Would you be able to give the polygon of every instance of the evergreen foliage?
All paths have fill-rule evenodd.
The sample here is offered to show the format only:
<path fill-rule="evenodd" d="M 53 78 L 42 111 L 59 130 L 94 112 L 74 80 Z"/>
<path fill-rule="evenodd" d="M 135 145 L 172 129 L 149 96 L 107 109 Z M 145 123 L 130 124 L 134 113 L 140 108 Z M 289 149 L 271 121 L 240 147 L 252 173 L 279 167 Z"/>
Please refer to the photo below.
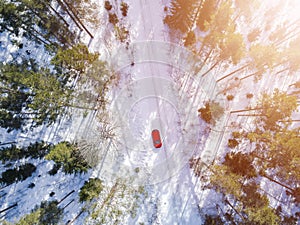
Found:
<path fill-rule="evenodd" d="M 291 116 L 292 112 L 297 110 L 297 98 L 296 96 L 292 96 L 286 95 L 288 94 L 284 92 L 280 92 L 277 88 L 273 93 L 272 95 L 268 95 L 267 93 L 263 93 L 263 94 L 258 104 L 258 108 L 263 108 L 260 110 L 262 115 L 258 120 L 265 130 L 276 131 L 286 124 L 284 122 L 288 122 L 291 118 Z"/>
<path fill-rule="evenodd" d="M 253 98 L 253 94 L 251 93 L 247 93 L 246 96 L 247 99 L 249 99 Z"/>
<path fill-rule="evenodd" d="M 236 159 L 243 154 L 238 154 L 231 158 L 229 156 L 222 165 L 214 165 L 212 169 L 214 171 L 210 178 L 210 186 L 227 197 L 225 199 L 225 203 L 226 203 L 237 212 L 241 219 L 248 224 L 266 225 L 269 224 L 280 224 L 280 217 L 276 213 L 274 209 L 270 208 L 268 199 L 265 195 L 261 194 L 258 190 L 259 186 L 254 181 L 248 180 L 257 176 L 251 163 L 245 162 L 249 164 L 244 164 L 243 165 L 244 161 L 240 160 L 235 163 L 232 162 Z M 235 206 L 232 205 L 227 199 L 228 198 L 236 200 Z"/>
<path fill-rule="evenodd" d="M 115 27 L 119 21 L 119 20 L 116 14 L 114 13 L 109 13 L 109 23 L 113 24 Z"/>
<path fill-rule="evenodd" d="M 78 44 L 68 49 L 59 48 L 56 54 L 51 61 L 51 62 L 55 67 L 56 71 L 64 76 L 64 79 L 68 80 L 69 78 L 73 78 L 79 75 L 84 75 L 92 63 L 96 61 L 98 59 L 99 55 L 98 53 L 90 53 L 86 45 L 80 44 Z"/>
<path fill-rule="evenodd" d="M 207 123 L 212 123 L 212 115 L 210 110 L 210 106 L 208 102 L 206 104 L 205 102 L 205 107 L 203 108 L 198 109 L 198 113 L 199 112 L 202 119 Z"/>
<path fill-rule="evenodd" d="M 56 201 L 47 202 L 49 201 L 43 201 L 40 206 L 36 206 L 34 210 L 29 214 L 22 217 L 16 224 L 17 225 L 27 225 L 31 224 L 46 225 L 52 224 L 53 225 L 60 224 L 60 222 L 63 216 L 63 210 L 59 208 L 58 207 L 58 202 Z"/>
<path fill-rule="evenodd" d="M 129 5 L 125 2 L 121 2 L 121 11 L 123 16 L 126 17 L 128 12 Z"/>
<path fill-rule="evenodd" d="M 99 24 L 99 15 L 98 6 L 95 2 L 91 1 L 81 0 L 64 0 L 63 2 L 67 3 L 67 4 L 71 10 L 71 12 L 76 14 L 76 20 L 82 24 L 90 26 L 96 29 L 98 28 Z M 58 2 L 62 7 L 62 1 L 58 1 Z M 69 9 L 67 8 L 64 10 L 66 11 Z"/>
<path fill-rule="evenodd" d="M 207 123 L 212 124 L 214 125 L 218 119 L 222 116 L 224 112 L 224 108 L 218 103 L 213 101 L 209 102 L 207 102 L 205 103 L 205 107 L 198 109 L 199 114 L 200 112 L 200 117 Z"/>
<path fill-rule="evenodd" d="M 224 224 L 220 216 L 216 215 L 217 216 L 207 215 L 206 213 L 204 220 L 205 218 L 204 225 L 222 225 Z"/>
<path fill-rule="evenodd" d="M 112 8 L 112 6 L 110 2 L 106 0 L 104 4 L 105 9 L 108 11 L 110 11 Z"/>
<path fill-rule="evenodd" d="M 15 161 L 19 160 L 23 158 L 34 158 L 34 159 L 38 158 L 42 158 L 48 153 L 50 146 L 50 145 L 42 141 L 43 142 L 39 142 L 31 143 L 29 146 L 25 147 L 18 147 L 15 145 L 9 146 L 11 147 L 2 148 L 0 151 L 0 160 L 2 160 L 2 163 L 6 163 L 8 161 Z"/>
<path fill-rule="evenodd" d="M 232 101 L 234 98 L 234 96 L 232 95 L 227 95 L 226 97 L 228 101 Z"/>
<path fill-rule="evenodd" d="M 255 169 L 252 164 L 252 159 L 246 154 L 244 154 L 240 152 L 235 153 L 229 152 L 231 153 L 227 153 L 225 157 L 225 161 L 222 163 L 225 165 L 229 168 L 232 173 L 240 175 L 247 178 L 255 177 L 257 174 Z"/>
<path fill-rule="evenodd" d="M 196 36 L 194 31 L 189 31 L 184 39 L 184 46 L 186 47 L 194 45 L 196 42 Z"/>
<path fill-rule="evenodd" d="M 224 165 L 214 165 L 213 169 L 214 173 L 210 176 L 210 186 L 218 192 L 228 195 L 229 195 L 238 199 L 242 197 L 243 194 L 242 189 L 242 183 L 243 177 L 239 174 L 237 174 L 233 173 L 229 167 Z"/>
<path fill-rule="evenodd" d="M 13 169 L 9 169 L 3 172 L 2 171 L 2 176 L 0 179 L 0 183 L 4 184 L 9 185 L 15 182 L 26 180 L 29 177 L 35 172 L 36 168 L 33 164 L 29 163 L 26 163 L 26 164 L 19 166 Z"/>
<path fill-rule="evenodd" d="M 246 154 L 241 152 L 233 153 L 227 153 L 223 162 L 221 165 L 214 165 L 212 169 L 213 173 L 210 178 L 210 184 L 212 188 L 225 195 L 233 197 L 239 204 L 235 204 L 235 211 L 237 211 L 244 222 L 243 224 L 255 224 L 259 225 L 274 224 L 282 224 L 286 218 L 283 214 L 278 214 L 274 209 L 270 208 L 268 198 L 259 191 L 260 187 L 257 178 L 264 177 L 273 182 L 287 189 L 287 193 L 293 196 L 293 200 L 297 203 L 300 199 L 297 188 L 297 183 L 300 179 L 297 167 L 300 163 L 300 156 L 297 151 L 299 142 L 300 144 L 299 128 L 293 129 L 289 128 L 291 113 L 297 109 L 296 100 L 295 98 L 275 90 L 272 96 L 264 94 L 260 100 L 257 109 L 262 115 L 258 114 L 258 118 L 256 128 L 252 131 L 233 132 L 233 140 L 253 143 L 251 144 L 251 152 Z M 268 119 L 274 114 L 278 115 L 273 120 Z M 225 201 L 232 207 L 229 201 Z"/>
<path fill-rule="evenodd" d="M 125 27 L 121 25 L 122 26 L 115 26 L 116 36 L 118 39 L 119 40 L 124 43 L 128 38 L 129 36 L 129 32 Z"/>
<path fill-rule="evenodd" d="M 33 127 L 45 124 L 50 124 L 56 121 L 59 114 L 63 112 L 63 105 L 68 101 L 71 91 L 58 80 L 58 78 L 47 69 L 42 68 L 38 70 L 28 68 L 28 64 L 15 64 L 0 64 L 0 76 L 1 80 L 0 89 L 1 96 L 0 97 L 0 127 L 7 128 L 8 132 L 14 129 L 19 129 L 31 122 Z"/>
<path fill-rule="evenodd" d="M 56 47 L 60 45 L 65 46 L 73 45 L 76 41 L 75 33 L 69 30 L 69 25 L 60 17 L 54 14 L 48 13 L 53 11 L 50 1 L 42 1 L 36 0 L 28 1 L 16 0 L 12 1 L 2 0 L 0 2 L 1 27 L 0 31 L 3 32 L 4 30 L 8 32 L 17 36 L 23 36 L 40 44 L 48 45 L 52 45 Z"/>
<path fill-rule="evenodd" d="M 175 0 L 171 2 L 170 10 L 170 14 L 165 17 L 164 22 L 165 23 L 172 29 L 170 30 L 175 30 L 179 31 L 184 34 L 184 33 L 188 32 L 191 27 L 192 26 L 196 11 L 195 6 L 196 4 L 197 6 L 197 1 L 193 0 Z"/>
<path fill-rule="evenodd" d="M 248 41 L 250 42 L 254 42 L 258 39 L 261 34 L 261 30 L 260 28 L 256 28 L 252 30 L 247 36 Z"/>
<path fill-rule="evenodd" d="M 40 215 L 40 210 L 35 210 L 37 211 L 31 212 L 31 213 L 24 216 L 15 224 L 17 225 L 23 225 L 40 224 L 40 219 L 39 221 Z"/>
<path fill-rule="evenodd" d="M 79 198 L 81 202 L 88 201 L 90 201 L 95 198 L 98 197 L 101 192 L 102 192 L 103 188 L 102 180 L 101 180 L 97 178 L 90 178 L 89 180 L 85 182 L 83 186 L 80 190 L 79 194 Z"/>
<path fill-rule="evenodd" d="M 44 157 L 48 160 L 52 160 L 56 163 L 54 167 L 57 172 L 57 169 L 62 167 L 63 171 L 68 174 L 75 173 L 79 173 L 86 172 L 90 168 L 85 159 L 82 157 L 76 144 L 72 144 L 68 142 L 62 142 L 58 144 L 57 144 L 51 148 L 49 154 Z M 55 174 L 55 171 L 51 171 L 54 172 Z"/>
<path fill-rule="evenodd" d="M 198 26 L 200 30 L 205 31 L 207 31 L 208 28 L 207 25 L 208 24 L 210 23 L 214 13 L 215 13 L 216 8 L 217 4 L 217 0 L 205 0 L 202 7 L 201 7 L 197 22 L 197 26 Z"/>
<path fill-rule="evenodd" d="M 297 168 L 300 162 L 300 155 L 298 150 L 298 146 L 300 142 L 300 138 L 299 134 L 300 132 L 299 128 L 290 130 L 284 129 L 280 131 L 282 132 L 274 133 L 269 131 L 263 132 L 249 132 L 246 137 L 252 142 L 256 143 L 256 147 L 253 152 L 253 155 L 258 158 L 258 163 L 264 168 L 272 169 L 273 173 L 283 181 L 291 184 L 296 186 L 297 182 L 300 178 L 300 175 Z"/>

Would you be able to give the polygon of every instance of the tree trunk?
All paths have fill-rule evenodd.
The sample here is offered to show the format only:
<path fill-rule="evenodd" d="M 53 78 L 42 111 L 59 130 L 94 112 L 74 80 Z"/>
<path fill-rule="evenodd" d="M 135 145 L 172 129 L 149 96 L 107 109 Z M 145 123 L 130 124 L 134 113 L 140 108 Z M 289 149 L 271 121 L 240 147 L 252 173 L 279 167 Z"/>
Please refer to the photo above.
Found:
<path fill-rule="evenodd" d="M 53 42 L 50 40 L 45 38 L 43 34 L 40 32 L 34 29 L 29 29 L 31 28 L 25 30 L 36 38 L 43 43 L 49 45 L 51 44 L 54 45 L 58 43 Z M 41 39 L 43 38 L 46 40 Z M 45 42 L 47 41 L 50 43 Z M 35 33 L 37 34 L 34 34 Z"/>
<path fill-rule="evenodd" d="M 218 79 L 216 82 L 218 82 L 236 73 L 240 71 L 249 66 L 249 63 L 247 63 L 247 64 L 237 69 L 232 72 L 231 72 L 228 74 Z"/>
<path fill-rule="evenodd" d="M 295 91 L 291 92 L 289 95 L 288 93 L 289 96 L 296 95 L 300 94 L 300 91 Z M 299 103 L 298 104 L 299 106 Z"/>
<path fill-rule="evenodd" d="M 216 61 L 206 72 L 201 75 L 203 77 L 213 70 L 217 65 L 219 62 L 222 62 L 220 61 Z"/>
<path fill-rule="evenodd" d="M 260 175 L 277 184 L 283 187 L 284 187 L 292 192 L 296 191 L 292 188 L 278 181 L 277 181 L 274 179 L 270 177 L 263 172 L 264 173 L 260 173 Z"/>
<path fill-rule="evenodd" d="M 210 49 L 210 50 L 206 56 L 204 60 L 201 64 L 200 68 L 197 68 L 196 74 L 201 71 L 203 67 L 207 61 L 211 54 L 213 50 L 214 49 Z"/>
<path fill-rule="evenodd" d="M 297 82 L 290 84 L 289 87 L 294 86 L 297 88 L 299 86 L 300 89 L 300 81 L 297 81 Z"/>
<path fill-rule="evenodd" d="M 48 21 L 44 18 L 42 17 L 38 14 L 32 9 L 29 10 L 34 14 L 45 24 L 47 24 Z M 51 31 L 51 29 L 47 28 L 47 30 L 49 33 L 50 34 L 54 36 L 57 40 L 58 41 L 62 40 L 61 39 L 61 37 L 60 39 L 61 35 L 58 36 L 57 34 Z M 72 44 L 70 44 L 70 43 L 66 41 L 65 43 L 69 45 L 70 46 L 72 46 Z M 45 35 L 41 34 L 42 37 L 45 37 L 43 36 Z"/>
<path fill-rule="evenodd" d="M 69 4 L 66 0 L 62 0 L 67 6 L 73 14 L 74 16 L 83 28 L 89 35 L 93 40 L 94 37 L 93 36 L 81 21 L 79 17 L 77 16 L 76 11 L 73 7 L 73 6 Z"/>
<path fill-rule="evenodd" d="M 225 198 L 224 202 L 228 204 L 239 216 L 244 222 L 245 220 L 245 219 L 241 213 L 236 209 L 235 208 L 229 201 Z"/>
<path fill-rule="evenodd" d="M 53 12 L 64 22 L 67 27 L 70 27 L 69 23 L 64 19 L 56 9 L 51 6 L 51 3 L 50 3 L 48 4 L 47 4 Z M 42 2 L 44 1 L 39 1 L 43 4 L 46 5 L 46 3 Z"/>
<path fill-rule="evenodd" d="M 10 33 L 14 33 L 14 30 L 9 28 L 6 26 L 2 24 L 1 23 L 1 27 L 10 32 Z"/>
<path fill-rule="evenodd" d="M 275 44 L 275 46 L 278 46 L 285 42 L 285 41 L 290 39 L 300 33 L 299 31 L 295 33 L 292 32 L 295 32 L 296 29 L 290 29 L 292 30 L 288 33 L 284 35 L 284 39 L 278 40 Z M 287 26 L 284 28 L 287 30 L 294 25 L 296 25 L 297 29 L 299 26 L 300 25 L 296 24 L 300 22 L 300 19 L 297 19 L 297 20 L 291 23 Z M 290 35 L 292 36 L 289 36 Z"/>
<path fill-rule="evenodd" d="M 36 15 L 36 17 L 40 19 L 44 24 L 47 24 L 48 21 L 35 11 L 34 9 L 27 5 L 27 6 L 34 15 Z M 57 40 L 61 40 L 60 39 L 57 35 L 58 34 L 53 33 L 48 27 L 47 32 L 48 30 L 49 34 L 52 34 Z M 41 36 L 44 37 L 44 35 L 40 33 Z M 70 45 L 69 42 L 68 44 Z"/>
<path fill-rule="evenodd" d="M 110 190 L 110 191 L 107 196 L 103 201 L 101 205 L 100 210 L 102 210 L 105 205 L 106 204 L 110 201 L 108 200 L 112 200 L 114 196 L 116 191 L 119 184 L 119 183 L 117 180 L 116 182 Z"/>
<path fill-rule="evenodd" d="M 64 11 L 67 12 L 67 13 L 70 17 L 72 20 L 81 31 L 82 29 L 80 25 L 76 20 L 74 17 L 67 8 L 61 0 L 57 0 L 57 1 Z"/>
<path fill-rule="evenodd" d="M 239 11 L 236 16 L 235 16 L 233 20 L 233 24 L 236 24 L 236 20 L 241 16 L 241 12 Z"/>
<path fill-rule="evenodd" d="M 243 80 L 250 77 L 257 75 L 261 72 L 262 72 L 262 70 L 258 70 L 260 71 L 257 71 L 254 73 L 248 75 L 244 77 L 240 78 L 240 80 Z"/>
<path fill-rule="evenodd" d="M 197 7 L 195 15 L 192 22 L 192 27 L 196 24 L 198 19 L 198 14 L 199 16 L 201 5 L 202 7 L 203 0 L 200 0 Z"/>
<path fill-rule="evenodd" d="M 260 117 L 265 115 L 262 114 L 239 114 L 236 116 L 247 116 L 252 117 L 250 116 L 255 117 Z"/>
<path fill-rule="evenodd" d="M 275 73 L 277 74 L 274 75 L 277 75 L 285 71 L 289 70 L 288 66 L 287 68 L 285 68 Z"/>
<path fill-rule="evenodd" d="M 29 34 L 28 36 L 32 35 L 36 40 L 35 40 L 36 42 L 39 41 L 45 45 L 48 45 L 53 44 L 54 46 L 54 43 L 48 40 L 45 39 L 45 40 L 40 37 L 34 33 L 38 33 L 40 36 L 39 32 L 37 32 L 36 30 L 28 29 L 24 30 Z M 48 43 L 46 42 L 48 41 Z"/>
<path fill-rule="evenodd" d="M 238 110 L 230 111 L 230 113 L 234 113 L 245 112 L 256 110 L 261 110 L 265 108 L 258 107 L 260 108 L 256 108 L 246 109 Z"/>
<path fill-rule="evenodd" d="M 299 31 L 295 33 L 290 36 L 289 37 L 285 36 L 287 38 L 282 39 L 280 42 L 276 43 L 276 46 L 278 46 L 285 42 L 286 41 L 291 39 L 299 34 L 300 34 L 300 31 Z"/>

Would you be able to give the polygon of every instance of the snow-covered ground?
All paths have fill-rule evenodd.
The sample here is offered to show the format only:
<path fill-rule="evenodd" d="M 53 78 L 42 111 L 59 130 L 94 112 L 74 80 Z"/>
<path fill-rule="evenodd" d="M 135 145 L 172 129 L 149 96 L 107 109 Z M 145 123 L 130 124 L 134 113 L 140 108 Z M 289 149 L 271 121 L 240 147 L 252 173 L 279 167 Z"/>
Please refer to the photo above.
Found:
<path fill-rule="evenodd" d="M 108 180 L 110 175 L 112 181 L 118 177 L 134 177 L 132 185 L 143 185 L 150 195 L 149 199 L 156 199 L 151 202 L 146 202 L 142 205 L 137 217 L 132 224 L 136 224 L 137 220 L 146 224 L 201 224 L 201 217 L 199 213 L 197 199 L 194 192 L 193 176 L 188 165 L 188 161 L 204 144 L 201 140 L 201 123 L 197 116 L 196 103 L 192 108 L 186 108 L 187 102 L 192 100 L 189 92 L 179 93 L 179 81 L 175 79 L 177 74 L 177 78 L 183 73 L 192 73 L 193 55 L 185 49 L 168 42 L 168 31 L 163 23 L 164 11 L 164 5 L 159 1 L 154 2 L 144 1 L 131 1 L 129 5 L 128 17 L 126 21 L 130 24 L 130 39 L 131 43 L 127 46 L 118 47 L 111 52 L 110 66 L 121 74 L 120 89 L 116 89 L 113 94 L 113 103 L 111 107 L 112 117 L 117 120 L 120 131 L 120 142 L 116 144 L 121 153 L 123 161 L 117 161 L 108 154 L 104 161 L 105 166 L 101 167 L 102 171 L 97 172 L 101 179 Z M 160 129 L 163 145 L 160 149 L 154 149 L 150 135 L 153 129 Z M 153 222 L 149 221 L 153 212 L 148 208 L 155 204 L 157 215 Z M 186 82 L 187 88 L 197 88 L 197 83 L 193 83 L 192 77 Z M 139 173 L 135 172 L 135 168 L 139 168 Z M 199 93 L 205 92 L 200 89 Z"/>

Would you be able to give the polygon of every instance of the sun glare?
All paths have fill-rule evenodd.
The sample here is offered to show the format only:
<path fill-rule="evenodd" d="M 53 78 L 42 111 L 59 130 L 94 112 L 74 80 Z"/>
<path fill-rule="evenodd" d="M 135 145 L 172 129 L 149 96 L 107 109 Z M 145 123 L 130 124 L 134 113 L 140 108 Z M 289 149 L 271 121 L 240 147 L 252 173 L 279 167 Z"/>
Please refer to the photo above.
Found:
<path fill-rule="evenodd" d="M 274 17 L 278 16 L 276 11 L 278 10 L 281 13 L 279 13 L 281 18 L 282 17 L 290 19 L 291 21 L 298 20 L 300 19 L 300 13 L 299 15 L 300 7 L 300 1 L 298 0 L 261 0 L 261 1 L 264 5 L 266 9 L 270 8 L 274 8 L 278 9 L 273 13 L 275 13 Z M 279 18 L 274 18 L 274 20 L 277 20 Z"/>

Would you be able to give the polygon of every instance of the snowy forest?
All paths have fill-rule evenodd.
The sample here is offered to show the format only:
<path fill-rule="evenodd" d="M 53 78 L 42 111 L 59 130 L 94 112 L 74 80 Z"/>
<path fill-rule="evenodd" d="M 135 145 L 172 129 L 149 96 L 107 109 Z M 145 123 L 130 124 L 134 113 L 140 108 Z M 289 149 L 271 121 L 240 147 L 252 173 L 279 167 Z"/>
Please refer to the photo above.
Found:
<path fill-rule="evenodd" d="M 0 0 L 0 219 L 0 223 L 5 225 L 50 224 L 196 224 L 213 225 L 229 224 L 252 225 L 298 225 L 300 220 L 300 115 L 299 111 L 300 81 L 300 4 L 297 0 L 252 0 L 173 0 L 151 1 L 114 0 L 103 1 L 81 0 Z M 129 108 L 129 130 L 122 125 L 123 116 L 127 111 L 117 111 L 114 104 L 119 95 L 140 96 L 138 88 L 132 90 L 130 84 L 145 78 L 141 73 L 169 80 L 175 94 L 169 95 L 178 105 L 172 103 L 170 108 L 176 108 L 180 123 L 165 120 L 166 127 L 161 152 L 181 151 L 189 157 L 179 160 L 180 154 L 160 155 L 148 146 L 147 133 L 151 123 L 151 115 L 155 115 L 153 121 L 163 120 L 163 114 L 156 113 L 163 111 L 172 118 L 173 112 L 160 96 L 151 96 L 158 104 L 151 103 L 151 107 L 122 104 Z M 148 43 L 151 51 L 159 53 L 158 42 L 167 47 L 172 61 L 177 57 L 189 65 L 187 70 L 175 68 L 179 61 L 170 62 L 139 60 L 138 43 Z M 151 181 L 153 174 L 163 172 L 153 169 L 162 161 L 169 164 L 172 157 L 179 164 L 177 173 L 163 180 Z M 115 66 L 116 58 L 123 56 L 123 51 L 130 56 L 126 66 Z M 126 140 L 131 131 L 141 141 L 135 145 Z M 176 48 L 184 49 L 183 55 L 176 55 Z M 193 56 L 184 61 L 184 53 Z"/>

